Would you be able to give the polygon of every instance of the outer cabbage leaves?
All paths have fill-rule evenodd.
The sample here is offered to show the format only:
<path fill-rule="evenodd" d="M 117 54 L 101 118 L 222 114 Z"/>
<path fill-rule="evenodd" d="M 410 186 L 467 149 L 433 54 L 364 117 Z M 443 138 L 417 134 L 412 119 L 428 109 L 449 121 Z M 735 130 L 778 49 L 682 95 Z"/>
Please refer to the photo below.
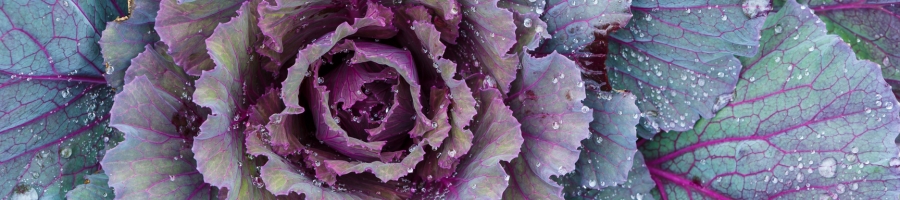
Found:
<path fill-rule="evenodd" d="M 235 12 L 241 5 L 245 1 L 237 0 L 199 0 L 190 2 L 174 0 L 162 0 L 155 22 L 155 29 L 161 40 L 170 46 L 168 54 L 170 54 L 177 65 L 182 67 L 190 75 L 197 76 L 201 75 L 201 71 L 213 68 L 214 64 L 207 52 L 206 44 L 205 40 L 212 35 L 215 28 L 221 23 L 228 21 L 231 17 L 236 16 Z"/>
<path fill-rule="evenodd" d="M 506 170 L 511 176 L 510 185 L 503 194 L 503 198 L 522 199 L 560 199 L 562 187 L 552 180 L 550 176 L 561 176 L 575 169 L 575 163 L 578 157 L 580 142 L 589 137 L 588 124 L 593 119 L 590 113 L 581 111 L 584 106 L 581 102 L 585 97 L 584 83 L 580 76 L 581 72 L 574 62 L 559 54 L 554 53 L 542 58 L 535 58 L 525 54 L 522 64 L 524 68 L 513 88 L 514 93 L 510 96 L 512 109 L 516 117 L 522 124 L 522 134 L 525 139 L 519 157 L 510 162 Z"/>
<path fill-rule="evenodd" d="M 249 106 L 244 96 L 253 92 L 256 72 L 259 67 L 258 61 L 253 61 L 248 49 L 259 44 L 258 40 L 259 30 L 256 25 L 258 16 L 252 8 L 257 4 L 251 1 L 243 3 L 236 16 L 229 21 L 216 27 L 214 32 L 206 41 L 209 55 L 215 64 L 215 69 L 204 71 L 197 81 L 196 91 L 193 95 L 193 102 L 201 106 L 210 108 L 211 113 L 200 127 L 200 132 L 194 139 L 192 150 L 197 161 L 197 169 L 203 176 L 205 182 L 217 187 L 229 189 L 227 195 L 228 199 L 268 199 L 273 197 L 270 193 L 251 183 L 256 170 L 255 165 L 245 154 L 244 139 L 244 133 L 245 125 L 240 123 L 242 119 L 242 110 L 246 110 Z"/>
<path fill-rule="evenodd" d="M 123 79 L 132 59 L 142 52 L 143 52 L 146 45 L 151 45 L 160 40 L 154 29 L 155 21 L 159 8 L 160 0 L 138 0 L 134 1 L 128 1 L 136 3 L 129 9 L 129 16 L 122 21 L 118 20 L 107 22 L 107 29 L 103 31 L 103 35 L 99 41 L 107 70 L 106 80 L 110 86 L 120 90 L 124 84 Z"/>
<path fill-rule="evenodd" d="M 692 131 L 660 134 L 642 147 L 650 173 L 662 183 L 659 187 L 662 198 L 679 199 L 708 198 L 721 199 L 725 198 L 746 199 L 766 198 L 775 199 L 840 199 L 849 198 L 880 199 L 897 198 L 900 185 L 895 167 L 900 161 L 897 157 L 898 147 L 894 142 L 900 130 L 899 110 L 883 102 L 897 102 L 888 85 L 884 83 L 877 65 L 868 61 L 857 60 L 850 47 L 834 35 L 826 35 L 824 26 L 814 14 L 792 0 L 765 22 L 759 51 L 756 57 L 741 58 L 744 67 L 733 101 L 712 118 L 700 120 Z"/>
<path fill-rule="evenodd" d="M 895 96 L 900 94 L 900 28 L 900 6 L 900 1 L 894 0 L 864 1 L 834 1 L 812 0 L 800 0 L 800 4 L 807 4 L 826 23 L 829 33 L 839 35 L 851 46 L 858 57 L 881 64 L 884 78 L 894 89 Z"/>
<path fill-rule="evenodd" d="M 594 0 L 590 1 L 578 0 L 550 0 L 544 5 L 540 4 L 546 1 L 538 1 L 535 10 L 538 10 L 538 14 L 543 14 L 546 5 L 547 13 L 540 18 L 547 22 L 547 31 L 552 35 L 552 39 L 546 41 L 541 47 L 540 52 L 550 53 L 554 50 L 563 54 L 570 54 L 582 50 L 582 48 L 595 40 L 595 34 L 608 35 L 611 31 L 610 27 L 614 26 L 618 27 L 627 24 L 629 20 L 632 16 L 630 12 L 631 1 L 617 0 L 619 1 L 606 1 Z"/>
<path fill-rule="evenodd" d="M 63 198 L 67 191 L 83 181 L 83 176 L 96 172 L 99 168 L 98 164 L 108 143 L 103 138 L 116 138 L 111 128 L 107 127 L 108 113 L 111 105 L 112 93 L 102 75 L 104 71 L 98 41 L 107 21 L 125 14 L 123 9 L 115 6 L 125 2 L 105 1 L 56 1 L 52 2 L 20 0 L 0 1 L 0 12 L 4 13 L 0 24 L 0 41 L 4 49 L 0 50 L 0 183 L 0 196 L 15 198 Z"/>
<path fill-rule="evenodd" d="M 660 129 L 682 131 L 690 129 L 692 124 L 701 117 L 710 118 L 728 102 L 727 96 L 733 92 L 741 65 L 734 55 L 745 56 L 752 56 L 757 50 L 760 26 L 765 19 L 763 11 L 767 10 L 769 4 L 762 1 L 729 0 L 725 1 L 683 0 L 638 0 L 633 2 L 632 9 L 634 16 L 627 26 L 608 37 L 609 44 L 608 57 L 606 64 L 612 88 L 628 90 L 638 96 L 637 104 L 643 113 L 641 137 L 647 137 L 657 133 Z M 751 2 L 764 2 L 762 6 Z"/>
<path fill-rule="evenodd" d="M 565 199 L 643 199 L 643 197 L 651 198 L 651 191 L 656 185 L 649 172 L 642 154 L 638 153 L 634 155 L 631 171 L 628 172 L 627 180 L 623 183 L 618 185 L 597 190 L 591 189 L 581 185 L 567 185 L 564 191 Z"/>
<path fill-rule="evenodd" d="M 106 174 L 101 172 L 96 174 L 86 175 L 85 178 L 85 184 L 79 185 L 65 195 L 67 199 L 105 199 L 109 200 L 114 199 L 113 189 L 108 186 L 108 182 L 109 178 Z"/>
<path fill-rule="evenodd" d="M 197 125 L 203 121 L 204 114 L 188 99 L 193 92 L 193 79 L 182 71 L 165 52 L 167 48 L 159 42 L 156 46 L 147 46 L 145 51 L 132 60 L 132 65 L 127 72 L 124 80 L 126 84 L 116 98 L 111 115 L 111 126 L 125 133 L 125 140 L 107 153 L 101 163 L 109 178 L 109 185 L 115 188 L 116 197 L 126 199 L 156 199 L 163 198 L 186 199 L 212 199 L 216 197 L 216 189 L 203 181 L 203 177 L 197 170 L 197 166 L 190 148 L 192 137 L 197 131 Z"/>
<path fill-rule="evenodd" d="M 626 181 L 627 176 L 632 169 L 632 160 L 637 150 L 635 142 L 637 138 L 635 126 L 639 123 L 640 112 L 634 103 L 635 97 L 629 93 L 621 92 L 609 92 L 599 91 L 600 86 L 596 82 L 590 81 L 587 86 L 588 95 L 584 102 L 586 106 L 582 108 L 581 112 L 592 112 L 594 119 L 590 125 L 591 138 L 581 141 L 582 147 L 580 157 L 577 162 L 575 172 L 571 175 L 562 180 L 562 184 L 567 184 L 567 187 L 599 189 L 617 185 Z"/>

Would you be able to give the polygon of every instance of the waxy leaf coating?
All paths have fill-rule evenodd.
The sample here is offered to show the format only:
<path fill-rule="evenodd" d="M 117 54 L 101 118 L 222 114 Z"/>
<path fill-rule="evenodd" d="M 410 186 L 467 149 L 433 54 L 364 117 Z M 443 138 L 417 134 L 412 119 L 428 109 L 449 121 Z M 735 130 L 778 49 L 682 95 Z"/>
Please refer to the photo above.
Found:
<path fill-rule="evenodd" d="M 547 13 L 540 17 L 547 22 L 547 31 L 551 34 L 553 38 L 545 42 L 539 51 L 549 53 L 555 50 L 556 51 L 563 54 L 571 54 L 580 51 L 587 45 L 595 40 L 595 34 L 609 35 L 611 30 L 607 27 L 616 26 L 623 26 L 628 23 L 632 16 L 630 12 L 631 1 L 617 0 L 593 0 L 589 1 L 579 0 L 548 0 L 545 5 L 539 4 L 545 1 L 538 1 L 535 10 L 538 10 L 538 14 Z"/>
<path fill-rule="evenodd" d="M 878 64 L 857 59 L 850 47 L 837 36 L 826 34 L 825 25 L 805 6 L 790 1 L 777 13 L 771 15 L 764 25 L 760 48 L 755 57 L 744 57 L 740 59 L 744 67 L 732 101 L 713 118 L 700 120 L 691 131 L 662 133 L 641 147 L 651 174 L 659 182 L 658 189 L 662 198 L 675 199 L 755 199 L 759 198 L 780 199 L 893 199 L 899 195 L 897 189 L 900 185 L 896 170 L 898 148 L 895 142 L 900 129 L 899 109 L 882 102 L 897 102 L 888 85 L 884 82 Z"/>
<path fill-rule="evenodd" d="M 609 47 L 606 64 L 612 88 L 631 91 L 638 98 L 636 103 L 644 114 L 641 127 L 647 134 L 640 134 L 645 137 L 654 135 L 661 130 L 666 131 L 670 130 L 681 131 L 689 130 L 700 117 L 710 118 L 729 101 L 723 97 L 733 93 L 741 65 L 735 56 L 752 56 L 759 45 L 759 28 L 765 19 L 764 12 L 747 12 L 744 8 L 757 8 L 747 4 L 756 0 L 707 1 L 703 0 L 663 0 L 659 1 L 643 0 L 632 1 L 631 11 L 634 15 L 626 26 L 608 37 Z M 759 8 L 765 10 L 769 5 L 765 4 Z"/>
<path fill-rule="evenodd" d="M 637 137 L 635 126 L 639 123 L 640 112 L 634 102 L 635 96 L 629 93 L 599 91 L 600 85 L 590 80 L 586 87 L 589 88 L 587 97 L 584 102 L 586 107 L 582 108 L 581 112 L 592 113 L 594 119 L 590 124 L 591 137 L 581 141 L 582 147 L 580 157 L 576 163 L 576 169 L 572 176 L 562 180 L 572 187 L 580 187 L 598 189 L 617 185 L 626 181 L 627 176 L 632 169 L 632 159 L 637 151 L 636 141 Z"/>
<path fill-rule="evenodd" d="M 111 87 L 121 90 L 124 84 L 123 79 L 127 69 L 131 65 L 131 60 L 144 51 L 145 45 L 151 45 L 160 40 L 159 36 L 154 29 L 155 21 L 159 8 L 160 0 L 136 0 L 128 17 L 125 21 L 113 21 L 107 22 L 107 29 L 104 30 L 99 42 L 106 67 L 106 80 Z"/>
<path fill-rule="evenodd" d="M 169 45 L 168 55 L 171 55 L 177 65 L 182 67 L 190 75 L 197 76 L 201 75 L 201 70 L 208 70 L 213 68 L 214 64 L 207 52 L 206 44 L 205 40 L 213 34 L 216 27 L 221 23 L 227 22 L 233 17 L 237 15 L 236 10 L 241 6 L 244 1 L 240 0 L 201 0 L 188 2 L 181 0 L 162 0 L 159 9 L 155 22 L 155 29 L 162 41 Z"/>
<path fill-rule="evenodd" d="M 113 130 L 107 126 L 113 94 L 103 77 L 105 71 L 98 43 L 102 31 L 106 28 L 106 21 L 125 15 L 124 1 L 47 1 L 5 0 L 0 2 L 0 43 L 3 47 L 0 51 L 0 184 L 0 196 L 11 198 L 33 198 L 62 199 L 66 193 L 84 180 L 83 176 L 95 173 L 100 168 L 98 163 L 107 147 L 116 140 L 106 142 L 103 138 L 118 138 Z"/>
<path fill-rule="evenodd" d="M 513 89 L 511 107 L 516 117 L 522 125 L 522 134 L 525 139 L 520 155 L 507 166 L 507 172 L 513 177 L 509 179 L 510 185 L 504 193 L 504 198 L 553 199 L 561 199 L 561 187 L 555 181 L 551 180 L 551 176 L 560 176 L 574 170 L 582 140 L 591 136 L 587 126 L 593 119 L 591 113 L 582 112 L 583 105 L 581 101 L 585 98 L 584 83 L 580 75 L 581 71 L 574 62 L 559 54 L 553 53 L 545 57 L 535 58 L 528 55 L 523 57 L 523 70 Z"/>
<path fill-rule="evenodd" d="M 258 45 L 259 30 L 256 25 L 258 15 L 251 8 L 257 4 L 251 1 L 243 3 L 236 16 L 226 23 L 217 26 L 213 33 L 206 41 L 206 46 L 215 65 L 214 69 L 207 71 L 203 71 L 196 85 L 197 90 L 193 93 L 193 100 L 196 104 L 211 109 L 210 114 L 200 127 L 200 132 L 194 139 L 192 150 L 197 161 L 197 170 L 204 175 L 204 181 L 214 186 L 228 189 L 227 199 L 262 199 L 275 198 L 267 191 L 251 184 L 252 175 L 256 172 L 254 163 L 245 155 L 244 138 L 245 125 L 241 123 L 242 111 L 248 108 L 244 95 L 249 93 L 245 89 L 255 81 L 255 72 L 259 67 L 258 63 L 252 61 L 250 53 L 246 49 Z"/>
<path fill-rule="evenodd" d="M 159 42 L 156 46 L 147 45 L 145 51 L 132 60 L 132 64 L 124 77 L 124 88 L 116 97 L 111 114 L 111 126 L 125 133 L 125 140 L 109 151 L 101 163 L 109 178 L 109 185 L 115 189 L 115 197 L 125 199 L 158 199 L 163 198 L 186 199 L 214 199 L 218 190 L 203 181 L 203 176 L 197 170 L 197 165 L 190 147 L 192 140 L 191 135 L 196 133 L 198 124 L 203 120 L 204 115 L 189 98 L 194 91 L 192 86 L 194 82 L 166 53 L 166 47 Z"/>
<path fill-rule="evenodd" d="M 101 172 L 102 173 L 87 175 L 85 177 L 85 184 L 79 185 L 65 195 L 67 199 L 104 199 L 109 200 L 114 199 L 113 189 L 108 186 L 108 182 L 109 178 L 106 174 Z"/>
<path fill-rule="evenodd" d="M 806 5 L 818 15 L 826 25 L 829 32 L 840 36 L 852 47 L 858 58 L 872 61 L 881 65 L 885 81 L 893 87 L 895 95 L 900 94 L 900 45 L 900 21 L 900 1 L 894 0 L 866 1 L 834 1 L 812 0 L 801 0 L 800 3 Z"/>

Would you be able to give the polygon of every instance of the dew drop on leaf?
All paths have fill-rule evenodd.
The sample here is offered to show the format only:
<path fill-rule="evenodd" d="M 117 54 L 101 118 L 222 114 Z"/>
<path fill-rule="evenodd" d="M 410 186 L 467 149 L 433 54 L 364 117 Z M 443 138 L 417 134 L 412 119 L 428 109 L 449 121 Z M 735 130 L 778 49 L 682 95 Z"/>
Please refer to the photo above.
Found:
<path fill-rule="evenodd" d="M 818 173 L 821 175 L 826 178 L 830 178 L 835 176 L 837 167 L 836 159 L 830 157 L 825 159 L 819 164 Z"/>
<path fill-rule="evenodd" d="M 72 149 L 70 147 L 66 147 L 62 149 L 61 149 L 59 153 L 62 158 L 69 158 L 72 154 Z"/>

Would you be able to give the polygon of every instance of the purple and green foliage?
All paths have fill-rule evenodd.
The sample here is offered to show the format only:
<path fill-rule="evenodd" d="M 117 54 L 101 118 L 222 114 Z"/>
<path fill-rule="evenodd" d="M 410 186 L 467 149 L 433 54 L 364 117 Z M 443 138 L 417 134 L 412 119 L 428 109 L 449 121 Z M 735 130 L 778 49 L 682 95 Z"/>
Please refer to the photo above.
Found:
<path fill-rule="evenodd" d="M 868 60 L 880 64 L 885 81 L 893 87 L 895 96 L 900 94 L 900 60 L 900 13 L 899 1 L 893 0 L 871 1 L 856 0 L 834 1 L 812 0 L 800 0 L 799 2 L 807 6 L 817 14 L 825 24 L 829 33 L 838 35 L 852 47 L 858 58 Z"/>
<path fill-rule="evenodd" d="M 759 28 L 765 19 L 766 11 L 770 10 L 768 1 L 752 0 L 704 1 L 665 1 L 637 0 L 631 4 L 631 10 L 634 15 L 627 25 L 608 37 L 609 49 L 605 65 L 613 88 L 628 90 L 637 97 L 636 103 L 643 113 L 639 133 L 643 138 L 649 138 L 661 131 L 688 131 L 699 118 L 712 118 L 717 111 L 727 104 L 738 80 L 741 64 L 735 56 L 751 56 L 756 52 L 759 45 Z"/>
<path fill-rule="evenodd" d="M 759 50 L 754 57 L 741 57 L 742 69 L 732 102 L 728 104 L 713 118 L 700 120 L 691 131 L 663 133 L 641 146 L 651 176 L 657 181 L 657 193 L 664 199 L 724 198 L 747 199 L 763 198 L 778 199 L 840 199 L 849 198 L 882 199 L 897 198 L 900 181 L 897 175 L 900 159 L 896 158 L 898 151 L 895 141 L 900 124 L 894 98 L 888 85 L 884 82 L 878 64 L 857 59 L 849 45 L 842 42 L 838 36 L 826 34 L 826 25 L 804 6 L 790 0 L 776 13 L 771 14 L 763 27 Z"/>
<path fill-rule="evenodd" d="M 304 0 L 150 0 L 58 1 L 0 0 L 0 84 L 0 196 L 10 199 L 648 199 L 893 199 L 900 196 L 900 147 L 900 108 L 891 86 L 900 86 L 900 28 L 895 1 L 757 0 Z"/>
<path fill-rule="evenodd" d="M 119 138 L 113 129 L 107 126 L 113 93 L 103 76 L 106 72 L 98 43 L 108 21 L 127 14 L 125 1 L 50 1 L 6 0 L 0 2 L 0 43 L 3 47 L 0 51 L 0 197 L 34 199 L 38 198 L 55 199 L 65 198 L 67 192 L 83 182 L 86 175 L 93 174 L 100 170 L 99 162 L 108 146 L 116 143 Z"/>

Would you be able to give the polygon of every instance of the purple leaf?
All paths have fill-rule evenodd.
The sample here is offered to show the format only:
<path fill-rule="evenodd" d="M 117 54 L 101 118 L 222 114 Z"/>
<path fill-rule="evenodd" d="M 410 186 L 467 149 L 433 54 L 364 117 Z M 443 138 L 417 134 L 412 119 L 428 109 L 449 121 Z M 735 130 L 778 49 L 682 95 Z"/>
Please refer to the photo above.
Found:
<path fill-rule="evenodd" d="M 262 199 L 275 198 L 267 191 L 250 185 L 251 179 L 256 170 L 253 162 L 244 155 L 244 131 L 247 127 L 240 123 L 245 115 L 241 112 L 248 108 L 244 95 L 246 91 L 244 89 L 245 84 L 252 84 L 254 72 L 258 67 L 258 63 L 249 62 L 251 55 L 245 50 L 258 45 L 257 37 L 259 30 L 256 26 L 256 12 L 250 8 L 257 5 L 251 2 L 245 2 L 238 11 L 238 15 L 228 22 L 216 27 L 213 33 L 206 41 L 206 45 L 210 57 L 215 64 L 215 68 L 203 72 L 196 84 L 196 91 L 193 95 L 193 101 L 198 105 L 209 108 L 211 113 L 200 127 L 200 132 L 194 139 L 192 150 L 197 161 L 197 170 L 204 175 L 204 181 L 214 186 L 228 189 L 228 199 Z"/>
<path fill-rule="evenodd" d="M 344 22 L 333 29 L 333 31 L 322 36 L 317 39 L 313 43 L 309 43 L 304 49 L 300 50 L 295 61 L 295 64 L 287 69 L 287 78 L 282 82 L 283 87 L 281 95 L 286 106 L 284 114 L 298 114 L 301 112 L 300 99 L 301 84 L 308 73 L 310 66 L 328 52 L 344 38 L 354 34 L 362 28 L 371 26 L 384 27 L 389 19 L 385 18 L 393 15 L 390 10 L 384 7 L 370 3 L 364 18 L 356 18 L 352 24 Z"/>
<path fill-rule="evenodd" d="M 574 170 L 578 157 L 580 142 L 590 136 L 588 125 L 593 119 L 590 113 L 581 112 L 583 106 L 581 102 L 585 97 L 584 85 L 580 76 L 581 72 L 574 62 L 559 54 L 553 53 L 543 58 L 535 58 L 528 55 L 523 56 L 523 69 L 513 87 L 513 92 L 510 96 L 512 109 L 516 117 L 522 125 L 522 134 L 525 139 L 519 157 L 510 162 L 507 171 L 513 177 L 509 181 L 510 185 L 504 193 L 504 198 L 523 199 L 561 199 L 561 187 L 549 178 L 553 176 L 560 176 Z"/>
<path fill-rule="evenodd" d="M 633 93 L 638 98 L 636 103 L 645 116 L 640 125 L 650 134 L 641 134 L 642 136 L 655 134 L 661 130 L 685 131 L 691 129 L 691 125 L 701 117 L 710 118 L 729 101 L 726 97 L 733 93 L 741 66 L 735 55 L 742 56 L 751 56 L 757 51 L 760 26 L 765 19 L 765 12 L 768 8 L 768 2 L 751 0 L 733 0 L 712 2 L 703 0 L 680 1 L 666 1 L 635 0 L 631 9 L 634 16 L 626 26 L 609 37 L 609 49 L 606 64 L 612 88 L 627 90 Z M 763 2 L 756 5 L 752 2 Z"/>
<path fill-rule="evenodd" d="M 464 21 L 461 25 L 460 32 L 461 37 L 457 40 L 458 44 L 447 51 L 452 55 L 445 55 L 463 68 L 459 70 L 465 74 L 487 74 L 496 80 L 498 87 L 503 94 L 509 93 L 511 84 L 516 77 L 516 68 L 519 63 L 515 54 L 506 54 L 517 42 L 515 31 L 516 27 L 512 13 L 508 10 L 497 7 L 498 0 L 459 0 L 460 6 L 477 10 L 477 12 L 462 12 Z"/>
<path fill-rule="evenodd" d="M 146 45 L 151 45 L 160 40 L 154 29 L 155 21 L 159 8 L 160 0 L 140 0 L 135 2 L 135 5 L 128 18 L 124 21 L 115 21 L 107 22 L 107 29 L 103 31 L 103 35 L 99 41 L 106 67 L 107 81 L 110 86 L 120 90 L 124 84 L 123 80 L 126 70 L 131 64 L 131 59 L 135 58 L 139 53 L 143 52 Z"/>
<path fill-rule="evenodd" d="M 315 179 L 307 177 L 305 175 L 297 172 L 302 170 L 289 164 L 290 161 L 286 161 L 280 156 L 271 151 L 259 138 L 259 132 L 252 131 L 247 133 L 246 143 L 247 153 L 254 156 L 264 156 L 269 159 L 260 169 L 260 176 L 264 183 L 266 189 L 276 195 L 287 195 L 293 192 L 298 194 L 302 194 L 311 199 L 353 199 L 372 198 L 362 194 L 336 191 L 329 188 L 321 187 L 314 183 Z"/>
<path fill-rule="evenodd" d="M 510 175 L 508 175 L 500 164 L 501 161 L 508 162 L 517 157 L 524 141 L 520 129 L 521 125 L 513 115 L 513 112 L 502 102 L 502 94 L 496 88 L 489 88 L 475 93 L 475 95 L 483 104 L 479 106 L 479 112 L 474 117 L 474 123 L 471 129 L 475 137 L 470 152 L 460 162 L 457 170 L 458 174 L 450 180 L 455 180 L 447 196 L 448 199 L 467 199 L 474 197 L 489 199 L 500 199 L 507 187 Z"/>
<path fill-rule="evenodd" d="M 331 0 L 314 0 L 304 1 L 282 0 L 276 0 L 273 5 L 270 1 L 262 1 L 257 9 L 260 14 L 259 25 L 262 32 L 266 37 L 264 43 L 268 47 L 265 49 L 257 49 L 260 53 L 270 58 L 280 65 L 296 54 L 303 44 L 307 44 L 318 37 L 334 30 L 339 25 L 348 21 L 349 13 L 343 9 L 334 9 L 344 6 Z"/>
<path fill-rule="evenodd" d="M 176 198 L 209 199 L 215 198 L 217 190 L 203 181 L 203 176 L 196 169 L 197 165 L 190 147 L 191 135 L 197 131 L 193 124 L 202 122 L 204 113 L 187 98 L 193 93 L 192 79 L 181 70 L 165 52 L 167 48 L 160 44 L 155 47 L 148 45 L 145 51 L 132 60 L 132 65 L 126 73 L 124 90 L 117 95 L 111 116 L 111 126 L 125 133 L 125 140 L 109 151 L 101 163 L 109 178 L 109 185 L 115 188 L 115 196 L 122 199 L 137 198 Z"/>
<path fill-rule="evenodd" d="M 183 67 L 188 74 L 196 76 L 201 75 L 201 70 L 208 70 L 213 68 L 214 64 L 207 53 L 206 43 L 205 40 L 212 35 L 215 28 L 221 23 L 227 22 L 228 20 L 237 15 L 235 11 L 241 6 L 244 1 L 238 0 L 202 0 L 187 2 L 176 2 L 179 0 L 162 0 L 156 20 L 155 29 L 158 33 L 161 40 L 170 46 L 168 54 L 170 54 L 175 61 L 177 65 Z"/>
<path fill-rule="evenodd" d="M 741 73 L 733 101 L 723 108 L 714 118 L 700 120 L 692 131 L 662 133 L 641 147 L 652 177 L 659 182 L 658 189 L 664 199 L 723 198 L 745 199 L 752 198 L 789 199 L 835 199 L 852 198 L 875 199 L 895 198 L 899 195 L 896 188 L 900 187 L 896 165 L 900 161 L 895 140 L 900 132 L 899 109 L 878 102 L 897 102 L 889 87 L 883 80 L 877 64 L 857 59 L 849 46 L 833 35 L 826 35 L 824 24 L 804 6 L 789 0 L 786 5 L 768 19 L 764 26 L 759 51 L 755 57 L 742 57 L 741 61 L 745 67 Z"/>

